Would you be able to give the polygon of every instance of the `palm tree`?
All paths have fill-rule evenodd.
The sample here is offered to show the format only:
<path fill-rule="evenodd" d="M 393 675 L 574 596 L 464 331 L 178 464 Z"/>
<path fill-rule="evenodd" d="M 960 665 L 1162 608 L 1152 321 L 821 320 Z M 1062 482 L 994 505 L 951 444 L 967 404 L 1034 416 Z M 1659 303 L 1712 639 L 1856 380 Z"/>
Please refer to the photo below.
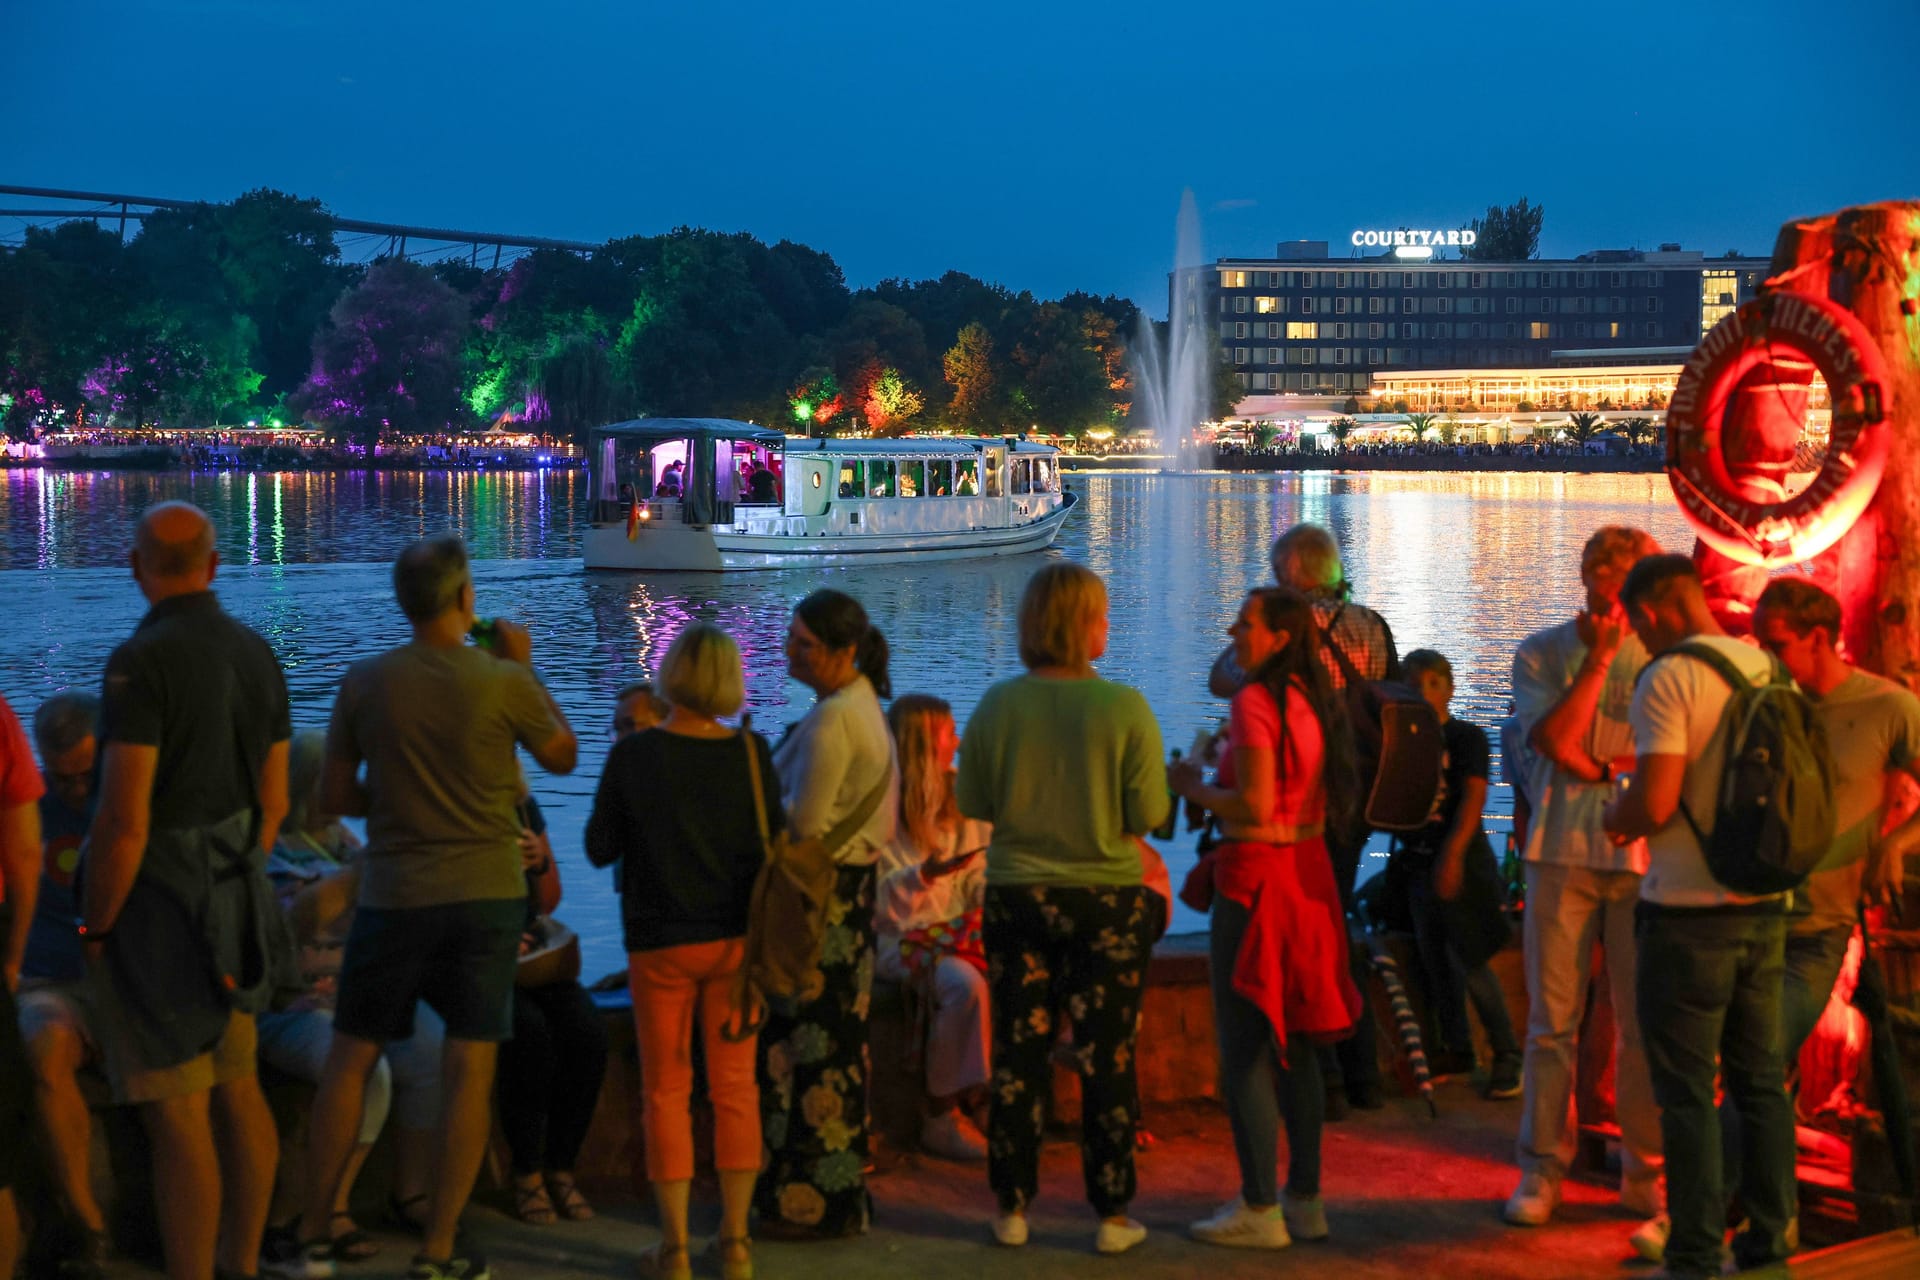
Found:
<path fill-rule="evenodd" d="M 1651 417 L 1637 416 L 1622 420 L 1617 425 L 1622 434 L 1633 444 L 1652 443 L 1657 437 L 1657 425 Z"/>
<path fill-rule="evenodd" d="M 1251 433 L 1251 441 L 1255 449 L 1264 450 L 1271 445 L 1279 434 L 1279 428 L 1270 422 L 1262 422 L 1254 426 Z"/>
<path fill-rule="evenodd" d="M 1605 424 L 1599 414 L 1590 412 L 1576 412 L 1569 415 L 1568 423 L 1563 431 L 1574 442 L 1582 446 L 1599 434 Z"/>
<path fill-rule="evenodd" d="M 1425 433 L 1436 422 L 1436 415 L 1424 412 L 1408 414 L 1406 421 L 1408 427 L 1413 433 L 1416 441 L 1424 437 Z"/>
<path fill-rule="evenodd" d="M 1329 431 L 1339 446 L 1343 449 L 1349 435 L 1358 425 L 1354 418 L 1346 416 L 1334 418 L 1329 425 Z"/>

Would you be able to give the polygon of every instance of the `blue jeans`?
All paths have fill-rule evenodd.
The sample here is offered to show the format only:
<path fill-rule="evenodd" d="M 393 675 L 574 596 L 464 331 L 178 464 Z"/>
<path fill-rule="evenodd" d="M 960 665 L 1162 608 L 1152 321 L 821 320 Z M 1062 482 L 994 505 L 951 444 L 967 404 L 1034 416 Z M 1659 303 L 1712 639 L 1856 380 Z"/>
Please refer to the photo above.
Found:
<path fill-rule="evenodd" d="M 386 1045 L 367 1083 L 359 1145 L 369 1145 L 376 1140 L 391 1110 L 396 1107 L 401 1128 L 429 1132 L 438 1124 L 441 1096 L 441 1066 L 444 1025 L 431 1009 L 422 1008 L 416 1015 L 414 1035 Z M 329 1052 L 333 1033 L 331 1012 L 322 1008 L 263 1013 L 257 1017 L 258 1054 L 260 1061 L 297 1079 L 318 1084 Z"/>
<path fill-rule="evenodd" d="M 1247 909 L 1220 894 L 1211 907 L 1210 944 L 1211 985 L 1220 1064 L 1220 1086 L 1231 1124 L 1245 1202 L 1264 1207 L 1277 1203 L 1277 1145 L 1283 1112 L 1289 1155 L 1287 1190 L 1298 1198 L 1319 1195 L 1325 1088 L 1316 1046 L 1303 1035 L 1289 1036 L 1285 1068 L 1281 1066 L 1271 1022 L 1257 1006 L 1233 989 L 1233 972 L 1249 917 Z"/>
<path fill-rule="evenodd" d="M 1786 921 L 1782 915 L 1741 909 L 1675 910 L 1642 901 L 1636 913 L 1638 1011 L 1654 1092 L 1660 1107 L 1672 1231 L 1664 1259 L 1672 1276 L 1719 1275 L 1726 1206 L 1720 1123 L 1714 1103 L 1716 1069 L 1740 1118 L 1745 1150 L 1738 1169 L 1738 1186 L 1750 1226 L 1734 1243 L 1736 1261 L 1747 1269 L 1785 1258 L 1785 1229 L 1794 1212 L 1795 1141 L 1792 1105 L 1786 1093 L 1781 1019 Z"/>

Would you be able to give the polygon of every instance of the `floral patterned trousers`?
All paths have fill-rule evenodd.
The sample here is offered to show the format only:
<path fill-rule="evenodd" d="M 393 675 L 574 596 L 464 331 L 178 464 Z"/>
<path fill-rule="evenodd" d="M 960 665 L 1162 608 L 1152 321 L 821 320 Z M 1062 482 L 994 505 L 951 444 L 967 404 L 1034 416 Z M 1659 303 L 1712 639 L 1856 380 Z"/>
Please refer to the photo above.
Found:
<path fill-rule="evenodd" d="M 1063 1019 L 1072 1029 L 1071 1064 L 1080 1078 L 1082 1098 L 1082 1162 L 1087 1199 L 1102 1218 L 1122 1213 L 1135 1194 L 1134 1140 L 1139 1109 L 1134 1060 L 1137 1020 L 1151 945 L 1151 892 L 1141 886 L 988 886 L 983 925 L 992 1007 L 992 1096 L 988 1130 L 989 1180 L 1003 1211 L 1024 1210 L 1036 1196 L 1044 1114 L 1058 1025 Z"/>
<path fill-rule="evenodd" d="M 874 959 L 874 865 L 840 867 L 829 902 L 818 979 L 790 1012 L 770 1011 L 760 1036 L 759 1083 L 767 1161 L 756 1187 L 755 1206 L 762 1221 L 828 1238 L 864 1234 L 871 1221 L 871 1205 L 864 1174 L 869 1148 L 867 1124 L 868 1014 Z"/>

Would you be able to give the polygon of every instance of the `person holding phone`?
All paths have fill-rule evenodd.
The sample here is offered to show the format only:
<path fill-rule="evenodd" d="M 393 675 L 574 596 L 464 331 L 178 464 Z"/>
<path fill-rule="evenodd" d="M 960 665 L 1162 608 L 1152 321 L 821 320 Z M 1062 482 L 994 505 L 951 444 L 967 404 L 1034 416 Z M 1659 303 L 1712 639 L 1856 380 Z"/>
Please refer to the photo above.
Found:
<path fill-rule="evenodd" d="M 925 1020 L 926 1115 L 921 1128 L 921 1147 L 931 1154 L 958 1161 L 985 1161 L 987 1142 L 969 1113 L 984 1107 L 990 1059 L 989 1002 L 979 930 L 986 883 L 983 853 L 993 830 L 988 824 L 960 816 L 955 798 L 953 761 L 959 739 L 950 704 L 930 695 L 906 694 L 895 700 L 888 713 L 901 771 L 899 821 L 894 838 L 881 847 L 876 898 L 876 971 L 881 978 L 905 984 L 916 999 L 919 1021 Z"/>

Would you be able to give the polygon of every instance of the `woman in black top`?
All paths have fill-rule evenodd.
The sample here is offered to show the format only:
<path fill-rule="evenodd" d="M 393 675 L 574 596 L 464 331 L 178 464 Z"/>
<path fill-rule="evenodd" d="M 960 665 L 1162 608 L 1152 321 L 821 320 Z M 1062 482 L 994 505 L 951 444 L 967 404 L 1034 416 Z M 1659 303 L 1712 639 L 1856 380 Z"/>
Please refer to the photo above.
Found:
<path fill-rule="evenodd" d="M 644 1087 L 647 1172 L 658 1202 L 663 1238 L 641 1261 L 642 1275 L 690 1277 L 686 1216 L 694 1162 L 691 1128 L 692 1030 L 698 1021 L 715 1125 L 715 1164 L 721 1187 L 722 1222 L 717 1251 L 724 1280 L 750 1280 L 752 1267 L 746 1219 L 762 1155 L 754 1038 L 732 1043 L 721 1033 L 730 1016 L 754 881 L 765 859 L 749 768 L 758 769 L 770 835 L 784 828 L 770 750 L 757 734 L 727 728 L 716 717 L 738 713 L 745 699 L 739 649 L 724 630 L 696 623 L 676 637 L 662 664 L 659 689 L 672 708 L 664 724 L 621 740 L 609 753 L 587 829 L 587 855 L 598 866 L 616 865 Z"/>

